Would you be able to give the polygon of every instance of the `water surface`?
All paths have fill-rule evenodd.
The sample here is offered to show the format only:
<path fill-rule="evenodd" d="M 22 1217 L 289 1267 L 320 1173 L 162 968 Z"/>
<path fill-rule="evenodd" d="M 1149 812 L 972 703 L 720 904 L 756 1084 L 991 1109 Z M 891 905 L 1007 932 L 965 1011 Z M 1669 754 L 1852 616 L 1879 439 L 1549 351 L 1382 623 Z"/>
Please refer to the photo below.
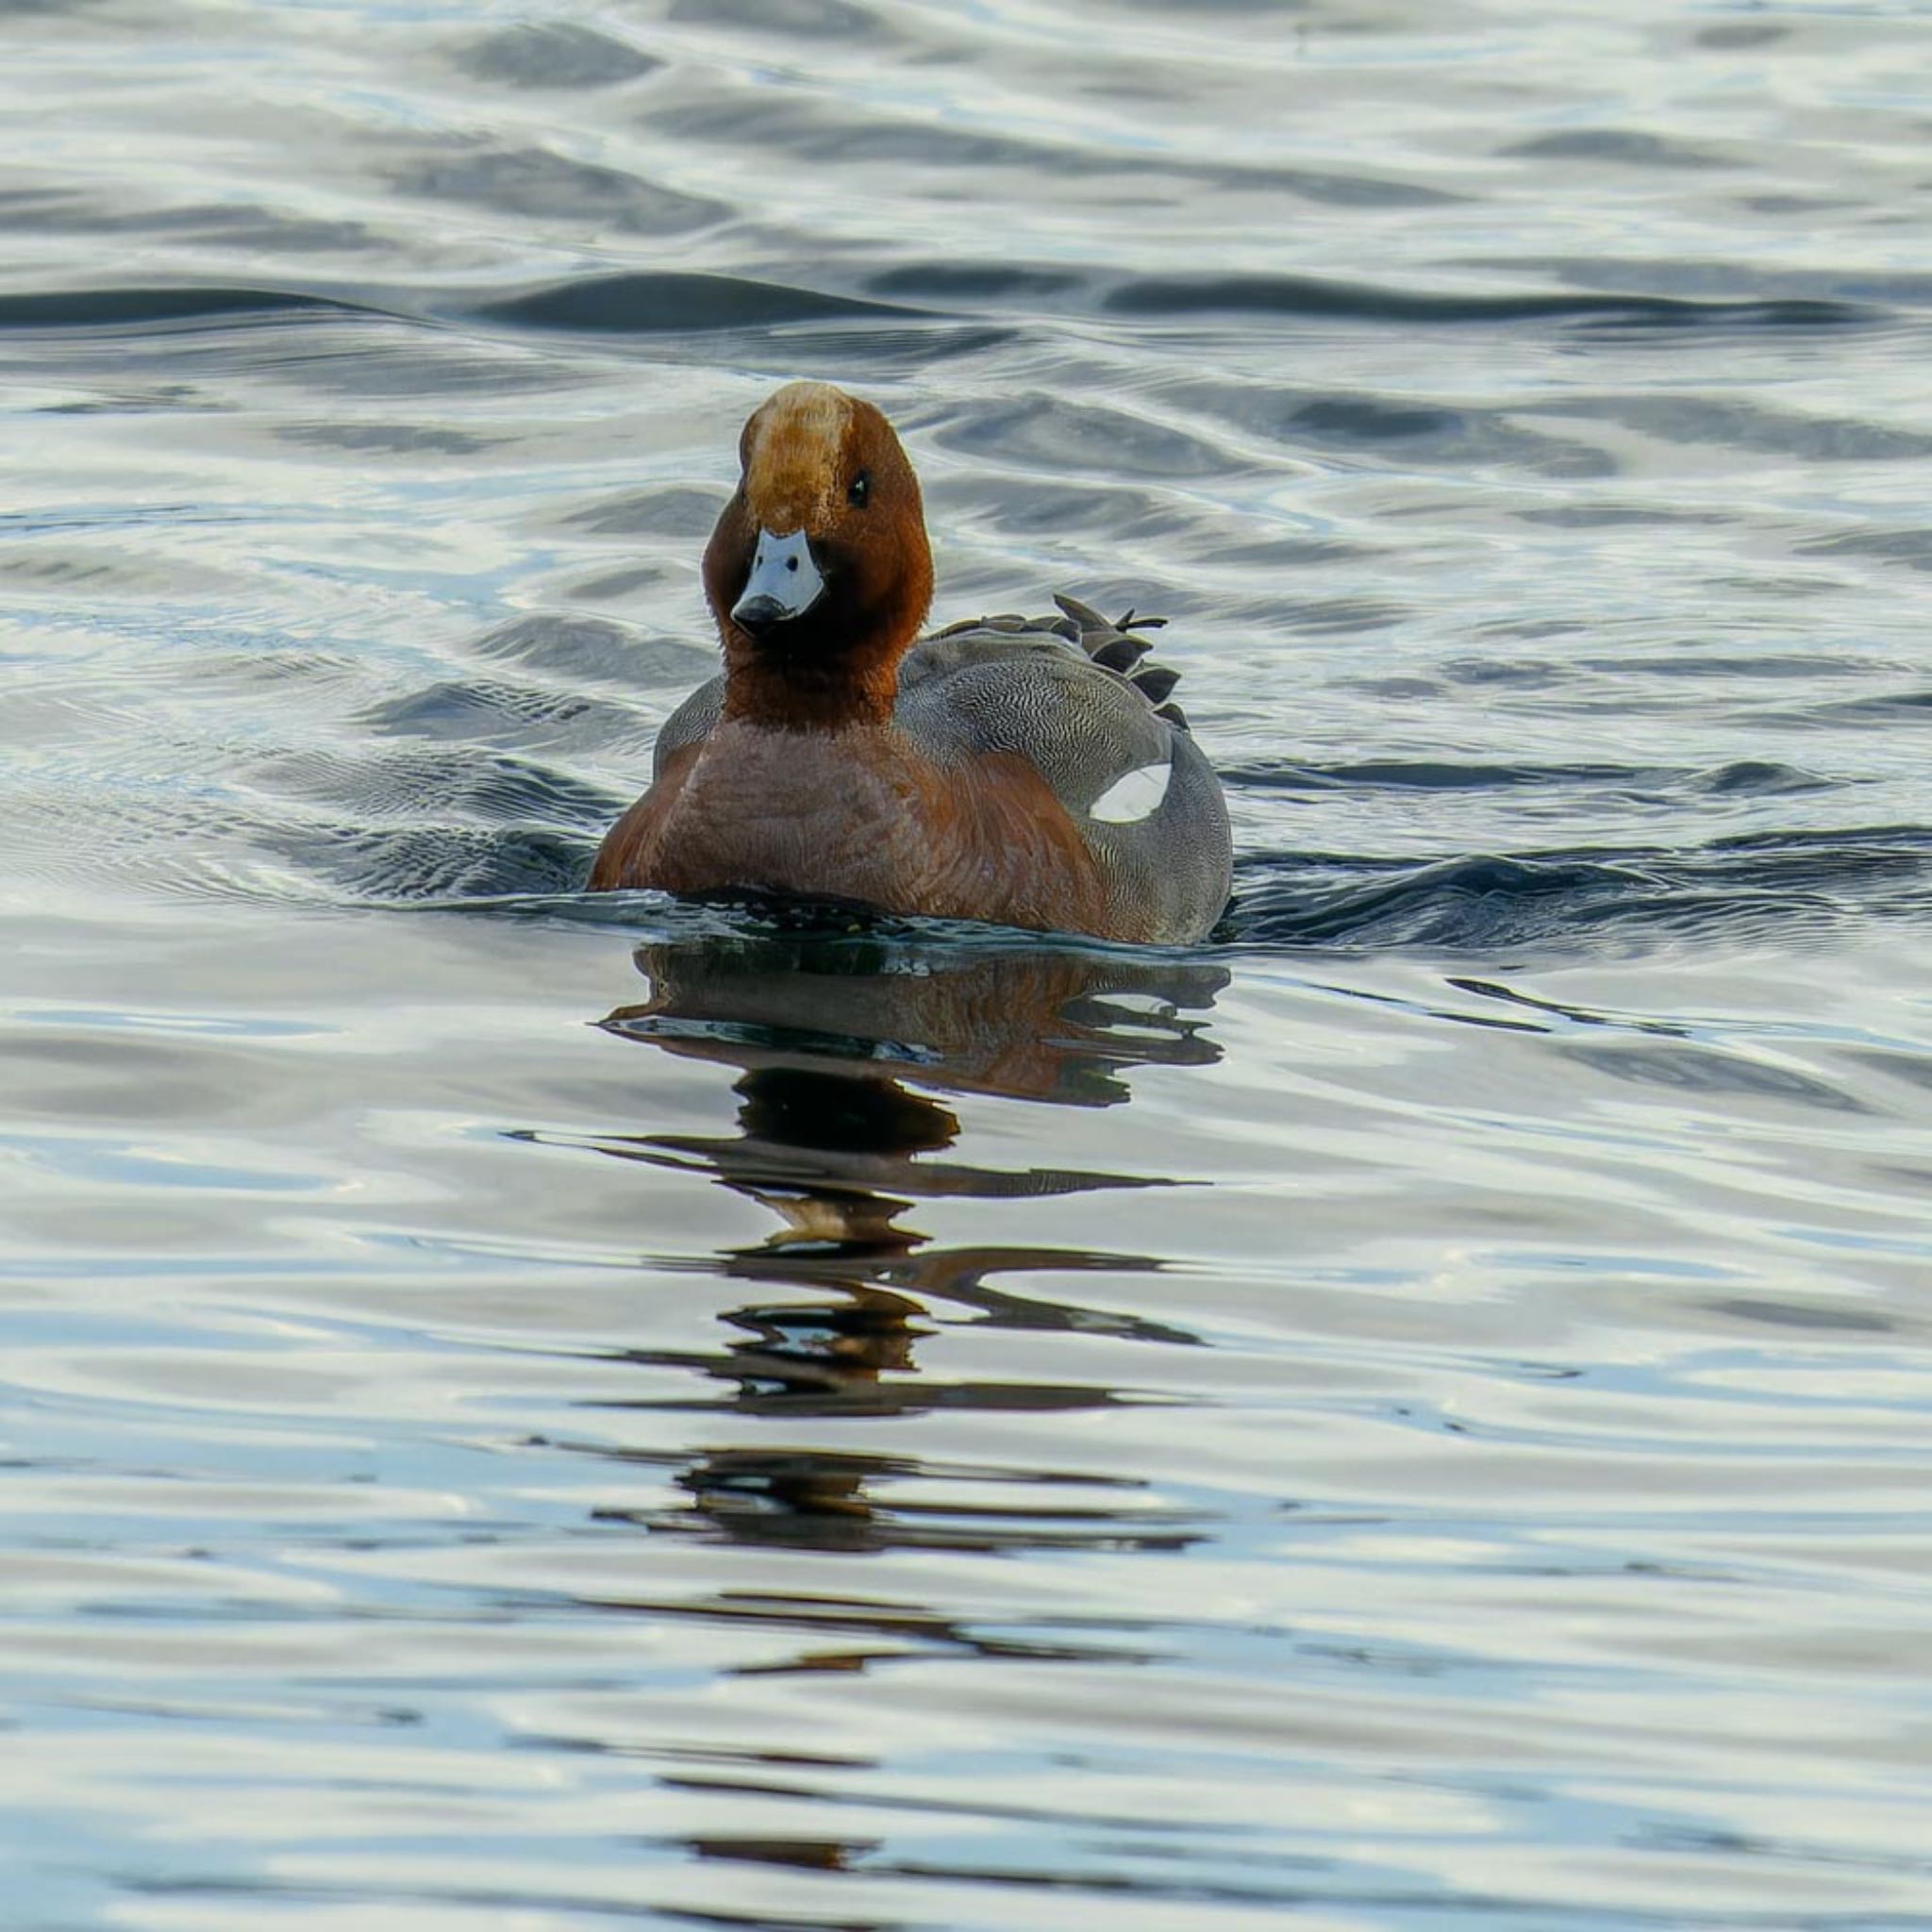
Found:
<path fill-rule="evenodd" d="M 4 944 L 0 1713 L 10 1922 L 35 1932 L 430 1932 L 641 1924 L 1034 1932 L 1104 1912 L 1116 1928 L 1931 1927 L 1932 852 L 1924 11 L 1915 6 L 895 4 L 126 7 L 105 0 L 6 15 L 0 184 L 0 944 Z M 600 830 L 641 785 L 656 726 L 711 662 L 696 567 L 745 411 L 799 375 L 862 387 L 899 421 L 925 483 L 945 619 L 1077 595 L 1164 614 L 1182 700 L 1231 791 L 1239 899 L 1213 945 L 1143 954 L 917 924 L 854 930 L 577 891 Z"/>

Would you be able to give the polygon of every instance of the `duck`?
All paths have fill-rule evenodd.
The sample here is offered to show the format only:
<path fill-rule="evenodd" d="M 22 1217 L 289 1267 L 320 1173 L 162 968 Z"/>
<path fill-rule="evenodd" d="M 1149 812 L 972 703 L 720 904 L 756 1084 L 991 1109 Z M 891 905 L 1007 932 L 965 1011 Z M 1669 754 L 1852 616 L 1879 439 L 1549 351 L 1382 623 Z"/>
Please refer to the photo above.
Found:
<path fill-rule="evenodd" d="M 1145 662 L 1152 618 L 1113 622 L 1067 595 L 1049 617 L 994 614 L 921 635 L 934 594 L 933 564 L 919 481 L 891 424 L 875 405 L 823 381 L 781 386 L 746 419 L 739 441 L 740 476 L 703 552 L 702 581 L 722 646 L 723 669 L 676 708 L 656 740 L 650 786 L 602 840 L 588 883 L 593 891 L 649 888 L 686 897 L 744 892 L 841 903 L 882 914 L 971 921 L 1138 944 L 1192 945 L 1208 936 L 1228 903 L 1232 841 L 1222 785 L 1171 695 L 1176 674 Z"/>

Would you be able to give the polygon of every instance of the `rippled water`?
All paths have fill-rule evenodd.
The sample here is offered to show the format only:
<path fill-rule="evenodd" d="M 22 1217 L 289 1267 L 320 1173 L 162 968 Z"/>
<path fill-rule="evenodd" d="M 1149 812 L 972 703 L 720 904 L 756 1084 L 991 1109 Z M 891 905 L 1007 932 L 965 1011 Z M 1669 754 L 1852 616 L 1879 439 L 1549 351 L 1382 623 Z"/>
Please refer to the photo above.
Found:
<path fill-rule="evenodd" d="M 817 1928 L 1542 1927 L 1932 1927 L 1932 817 L 1925 9 L 1912 5 L 1170 5 L 938 0 L 137 8 L 105 0 L 6 11 L 0 189 L 0 921 L 5 924 L 1 1708 L 8 1927 L 192 1932 L 686 1924 Z M 925 479 L 946 619 L 1077 594 L 1166 613 L 1188 712 L 1230 782 L 1240 899 L 1214 946 L 1142 955 L 931 925 L 838 932 L 575 891 L 667 711 L 708 664 L 696 564 L 749 406 L 800 374 L 860 386 L 897 417 Z"/>

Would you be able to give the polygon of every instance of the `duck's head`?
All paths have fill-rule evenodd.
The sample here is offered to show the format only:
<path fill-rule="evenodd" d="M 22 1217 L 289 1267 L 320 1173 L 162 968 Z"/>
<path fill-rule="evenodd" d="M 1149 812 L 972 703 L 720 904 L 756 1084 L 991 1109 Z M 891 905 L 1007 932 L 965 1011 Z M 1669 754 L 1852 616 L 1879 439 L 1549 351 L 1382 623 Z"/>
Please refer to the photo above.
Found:
<path fill-rule="evenodd" d="M 890 695 L 898 658 L 915 636 L 931 602 L 932 568 L 918 482 L 892 426 L 875 407 L 825 383 L 795 382 L 778 390 L 750 416 L 741 436 L 739 487 L 723 511 L 704 555 L 704 581 L 731 668 L 808 690 L 856 684 Z"/>

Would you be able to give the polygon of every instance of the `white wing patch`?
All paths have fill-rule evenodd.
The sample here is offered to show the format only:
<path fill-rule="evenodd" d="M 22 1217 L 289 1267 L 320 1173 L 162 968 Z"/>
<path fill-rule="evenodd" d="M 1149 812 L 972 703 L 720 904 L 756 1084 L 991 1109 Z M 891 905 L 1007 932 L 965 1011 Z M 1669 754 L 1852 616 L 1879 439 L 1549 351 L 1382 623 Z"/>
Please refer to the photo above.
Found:
<path fill-rule="evenodd" d="M 1091 806 L 1088 816 L 1096 822 L 1113 824 L 1134 824 L 1148 818 L 1161 804 L 1166 796 L 1173 771 L 1171 758 L 1129 770 L 1112 783 Z"/>

